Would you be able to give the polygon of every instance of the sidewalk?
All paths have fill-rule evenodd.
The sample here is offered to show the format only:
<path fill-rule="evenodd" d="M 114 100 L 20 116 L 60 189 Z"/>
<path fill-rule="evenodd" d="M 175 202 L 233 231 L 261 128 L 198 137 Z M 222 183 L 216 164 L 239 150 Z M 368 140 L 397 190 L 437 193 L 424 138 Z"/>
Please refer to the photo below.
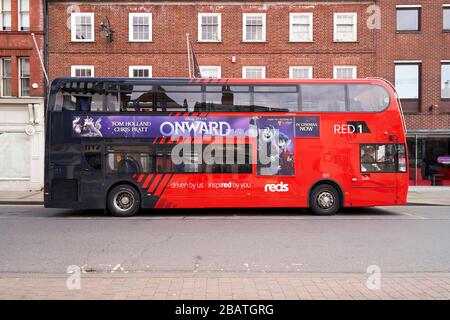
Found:
<path fill-rule="evenodd" d="M 26 205 L 27 204 L 43 204 L 43 191 L 0 191 L 0 204 L 22 204 Z"/>
<path fill-rule="evenodd" d="M 81 273 L 78 289 L 68 290 L 67 281 L 74 274 L 0 274 L 0 299 L 155 299 L 159 300 L 198 299 L 293 299 L 297 300 L 328 299 L 364 300 L 369 299 L 450 299 L 450 273 L 382 273 L 376 288 L 370 280 L 368 285 L 368 274 L 360 273 L 216 273 L 173 272 L 169 273 L 120 273 Z"/>
<path fill-rule="evenodd" d="M 450 187 L 419 187 L 414 186 L 409 188 L 408 199 L 408 204 L 413 205 L 446 205 L 450 206 Z M 0 204 L 43 204 L 43 195 L 41 191 L 0 191 Z"/>
<path fill-rule="evenodd" d="M 408 204 L 413 205 L 445 205 L 450 206 L 450 187 L 445 187 L 435 186 L 431 187 L 413 186 L 409 187 L 408 200 Z"/>

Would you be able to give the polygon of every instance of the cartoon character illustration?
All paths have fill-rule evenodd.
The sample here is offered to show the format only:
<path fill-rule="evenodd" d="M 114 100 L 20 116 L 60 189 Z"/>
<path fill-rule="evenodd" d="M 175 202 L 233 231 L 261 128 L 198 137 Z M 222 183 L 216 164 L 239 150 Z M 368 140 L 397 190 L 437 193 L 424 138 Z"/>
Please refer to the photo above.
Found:
<path fill-rule="evenodd" d="M 278 138 L 278 151 L 280 161 L 279 162 L 279 170 L 278 174 L 283 175 L 293 175 L 294 169 L 294 154 L 289 150 L 289 146 L 292 142 L 286 134 L 280 132 Z"/>
<path fill-rule="evenodd" d="M 259 165 L 261 168 L 261 175 L 277 175 L 279 168 L 278 136 L 278 130 L 272 125 L 266 125 L 258 130 L 258 153 Z"/>
<path fill-rule="evenodd" d="M 73 132 L 82 137 L 102 137 L 102 134 L 100 130 L 101 128 L 101 117 L 96 120 L 94 124 L 94 119 L 88 116 L 87 116 L 82 124 L 80 123 L 79 123 L 81 118 L 80 117 L 76 117 L 72 122 L 73 128 Z"/>

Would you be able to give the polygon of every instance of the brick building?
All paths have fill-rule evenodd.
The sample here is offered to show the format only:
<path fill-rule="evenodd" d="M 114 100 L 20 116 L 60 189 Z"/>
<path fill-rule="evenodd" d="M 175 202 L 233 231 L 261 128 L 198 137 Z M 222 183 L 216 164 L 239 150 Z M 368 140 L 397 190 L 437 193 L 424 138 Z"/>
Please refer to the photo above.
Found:
<path fill-rule="evenodd" d="M 44 40 L 44 1 L 36 0 L 0 0 L 0 158 L 0 190 L 39 190 L 43 187 L 44 139 L 44 78 L 38 54 L 32 38 L 32 33 L 35 34 L 36 42 L 43 56 Z"/>
<path fill-rule="evenodd" d="M 404 105 L 409 136 L 409 146 L 411 158 L 411 183 L 429 185 L 450 183 L 450 178 L 445 173 L 449 166 L 450 144 L 450 49 L 450 7 L 440 0 L 324 1 L 181 1 L 79 1 L 48 0 L 48 62 L 50 79 L 60 76 L 188 77 L 186 50 L 186 33 L 189 33 L 204 76 L 230 78 L 253 77 L 281 78 L 294 77 L 334 78 L 359 77 L 383 77 L 395 84 Z M 102 24 L 113 30 L 112 40 L 101 29 Z"/>

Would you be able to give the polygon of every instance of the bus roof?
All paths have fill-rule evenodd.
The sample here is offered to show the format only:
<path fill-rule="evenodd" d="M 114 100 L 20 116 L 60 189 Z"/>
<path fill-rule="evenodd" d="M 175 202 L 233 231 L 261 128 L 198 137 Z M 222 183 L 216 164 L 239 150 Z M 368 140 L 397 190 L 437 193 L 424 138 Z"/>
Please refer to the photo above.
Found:
<path fill-rule="evenodd" d="M 341 79 L 295 79 L 277 78 L 255 79 L 228 78 L 214 79 L 199 78 L 195 79 L 191 78 L 137 78 L 115 77 L 61 77 L 53 80 L 52 82 L 52 86 L 57 85 L 61 83 L 83 81 L 83 82 L 90 81 L 118 82 L 135 83 L 144 83 L 161 82 L 182 84 L 195 84 L 204 85 L 208 84 L 212 85 L 237 84 L 246 84 L 250 85 L 255 84 L 270 84 L 274 85 L 293 84 L 376 84 L 392 88 L 388 81 L 380 78 Z"/>

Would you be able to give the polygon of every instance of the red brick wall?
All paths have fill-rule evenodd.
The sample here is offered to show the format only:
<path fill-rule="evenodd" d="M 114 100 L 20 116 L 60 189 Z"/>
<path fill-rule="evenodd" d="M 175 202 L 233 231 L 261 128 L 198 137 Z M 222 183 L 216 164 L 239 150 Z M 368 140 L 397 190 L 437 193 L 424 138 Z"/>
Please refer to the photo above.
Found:
<path fill-rule="evenodd" d="M 39 0 L 30 0 L 30 32 L 18 31 L 18 0 L 11 0 L 11 11 L 12 26 L 11 31 L 0 31 L 0 57 L 11 57 L 12 63 L 12 94 L 18 97 L 18 58 L 23 57 L 30 57 L 30 68 L 31 84 L 36 83 L 40 86 L 36 89 L 30 88 L 30 96 L 43 96 L 44 84 L 44 79 L 42 70 L 37 53 L 30 33 L 35 33 L 36 40 L 43 56 L 44 40 L 43 1 Z"/>
<path fill-rule="evenodd" d="M 359 77 L 379 76 L 394 82 L 394 60 L 422 60 L 422 84 L 421 115 L 406 115 L 407 126 L 410 130 L 429 129 L 450 129 L 450 116 L 442 113 L 440 97 L 440 60 L 450 60 L 450 34 L 442 31 L 442 5 L 450 0 L 397 0 L 363 1 L 359 4 L 354 1 L 312 1 L 308 4 L 286 3 L 266 1 L 264 6 L 256 1 L 247 5 L 233 4 L 222 1 L 222 5 L 170 5 L 171 0 L 159 5 L 134 5 L 110 0 L 106 3 L 79 1 L 81 11 L 95 12 L 95 43 L 74 43 L 70 41 L 70 31 L 66 26 L 69 18 L 67 1 L 49 0 L 49 58 L 50 78 L 70 75 L 70 65 L 95 65 L 95 76 L 128 76 L 128 65 L 153 65 L 153 77 L 184 77 L 188 75 L 187 67 L 185 34 L 190 32 L 200 65 L 221 65 L 223 77 L 242 77 L 242 65 L 265 65 L 267 78 L 288 78 L 288 66 L 293 65 L 313 65 L 315 78 L 332 78 L 334 65 L 357 65 Z M 314 12 L 314 43 L 288 43 L 290 11 L 300 11 Z M 128 12 L 153 12 L 153 43 L 128 43 Z M 333 43 L 333 12 L 358 12 L 358 43 Z M 222 12 L 222 43 L 197 43 L 197 12 Z M 242 12 L 267 12 L 267 43 L 242 43 Z M 396 32 L 396 9 L 396 4 L 422 4 L 421 32 L 414 34 L 400 34 Z M 369 16 L 366 10 L 373 2 L 381 6 L 381 30 L 373 31 L 366 28 L 366 21 Z M 99 35 L 100 20 L 106 15 L 109 19 L 114 32 L 114 43 L 109 43 Z M 232 55 L 237 57 L 237 63 L 230 62 Z M 429 111 L 430 105 L 437 106 Z"/>
<path fill-rule="evenodd" d="M 249 5 L 185 5 L 137 5 L 116 4 L 112 5 L 94 4 L 80 6 L 80 11 L 95 12 L 95 43 L 74 43 L 70 41 L 70 31 L 65 25 L 70 16 L 67 12 L 67 3 L 50 2 L 49 11 L 49 54 L 51 78 L 70 74 L 70 65 L 76 64 L 87 65 L 95 65 L 95 76 L 128 76 L 128 65 L 153 65 L 153 77 L 184 77 L 188 75 L 186 52 L 186 33 L 190 34 L 200 65 L 220 65 L 222 69 L 222 77 L 242 77 L 242 65 L 265 65 L 267 78 L 288 78 L 289 65 L 314 65 L 314 77 L 329 78 L 333 76 L 333 65 L 357 65 L 359 77 L 371 76 L 375 73 L 374 48 L 375 33 L 364 31 L 367 4 L 341 4 L 291 5 L 287 4 Z M 359 20 L 358 43 L 333 43 L 333 12 L 358 12 Z M 197 12 L 222 12 L 222 43 L 197 43 Z M 291 12 L 314 12 L 314 43 L 289 43 L 289 14 Z M 242 16 L 243 12 L 267 12 L 267 43 L 242 43 Z M 128 43 L 128 12 L 147 12 L 153 13 L 153 43 Z M 114 43 L 109 43 L 99 35 L 99 26 L 101 19 L 106 15 L 109 19 L 114 32 Z M 237 57 L 237 63 L 230 62 L 232 55 Z"/>
<path fill-rule="evenodd" d="M 393 82 L 395 78 L 394 73 L 395 69 L 394 60 L 421 60 L 422 83 L 421 88 L 421 115 L 406 115 L 407 127 L 412 130 L 437 129 L 450 129 L 450 116 L 441 111 L 441 60 L 450 60 L 450 33 L 443 32 L 442 20 L 443 16 L 442 5 L 450 3 L 448 0 L 384 0 L 379 2 L 382 12 L 382 27 L 377 36 L 377 74 Z M 421 5 L 421 31 L 414 33 L 396 33 L 396 5 Z M 430 112 L 429 106 L 434 106 Z"/>

